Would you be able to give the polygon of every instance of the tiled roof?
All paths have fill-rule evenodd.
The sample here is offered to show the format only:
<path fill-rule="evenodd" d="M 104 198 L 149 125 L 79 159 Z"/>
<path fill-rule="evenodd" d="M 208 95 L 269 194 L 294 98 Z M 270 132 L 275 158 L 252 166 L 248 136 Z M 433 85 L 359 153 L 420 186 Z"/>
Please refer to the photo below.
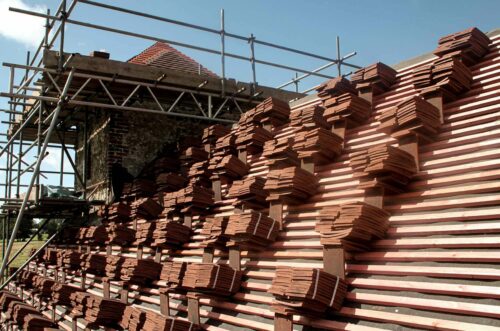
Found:
<path fill-rule="evenodd" d="M 131 63 L 139 64 L 180 71 L 196 74 L 200 74 L 206 76 L 216 77 L 218 76 L 191 58 L 166 43 L 157 42 L 146 49 L 139 54 L 127 61 Z"/>

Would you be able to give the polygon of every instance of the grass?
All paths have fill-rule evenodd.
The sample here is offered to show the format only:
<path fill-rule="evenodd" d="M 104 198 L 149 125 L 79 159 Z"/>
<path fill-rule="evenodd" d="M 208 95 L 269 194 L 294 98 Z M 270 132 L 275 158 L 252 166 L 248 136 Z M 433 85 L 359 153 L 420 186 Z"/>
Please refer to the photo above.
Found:
<path fill-rule="evenodd" d="M 43 245 L 44 241 L 34 240 L 33 240 L 11 264 L 10 267 L 18 267 L 22 265 L 28 258 L 31 251 L 31 249 L 35 248 L 36 249 Z M 24 245 L 26 241 L 15 241 L 10 255 L 12 256 Z M 3 253 L 3 248 L 0 242 L 0 257 L 2 257 Z"/>

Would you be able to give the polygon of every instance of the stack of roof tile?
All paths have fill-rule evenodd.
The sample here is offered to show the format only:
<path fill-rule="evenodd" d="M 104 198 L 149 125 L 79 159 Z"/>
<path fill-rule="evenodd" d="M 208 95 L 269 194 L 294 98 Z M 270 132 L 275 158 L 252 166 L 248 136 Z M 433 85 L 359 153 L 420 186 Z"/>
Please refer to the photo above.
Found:
<path fill-rule="evenodd" d="M 293 149 L 297 151 L 299 159 L 312 159 L 316 165 L 321 165 L 329 162 L 340 154 L 342 150 L 343 139 L 339 136 L 329 130 L 320 127 L 314 128 L 303 127 L 300 131 L 295 134 Z"/>
<path fill-rule="evenodd" d="M 331 246 L 337 246 L 342 247 L 347 251 L 364 251 L 369 249 L 371 240 L 379 239 L 384 236 L 389 224 L 388 220 L 389 214 L 384 210 L 363 202 L 356 202 L 354 203 L 348 203 L 330 207 L 323 209 L 320 214 L 320 219 L 317 223 L 315 228 L 321 235 L 321 244 Z"/>
<path fill-rule="evenodd" d="M 107 299 L 103 298 L 93 295 L 89 295 L 85 301 L 85 320 L 91 324 L 97 325 L 108 326 L 114 326 L 118 324 L 121 319 L 125 309 L 126 305 L 122 302 L 118 300 L 112 299 Z"/>
<path fill-rule="evenodd" d="M 82 260 L 82 254 L 76 251 L 70 250 L 59 250 L 58 253 L 58 260 L 57 265 L 61 267 L 64 267 L 72 269 L 77 269 L 80 267 Z"/>
<path fill-rule="evenodd" d="M 318 96 L 323 102 L 323 103 L 331 98 L 345 93 L 352 94 L 358 94 L 358 92 L 353 84 L 347 79 L 343 77 L 339 76 L 328 81 L 320 85 L 316 90 L 318 92 Z"/>
<path fill-rule="evenodd" d="M 286 312 L 305 309 L 324 313 L 327 309 L 340 310 L 347 291 L 347 285 L 343 279 L 318 269 L 308 268 L 295 268 L 284 266 L 278 266 L 272 284 L 268 292 L 272 293 L 275 297 L 275 311 Z"/>
<path fill-rule="evenodd" d="M 249 207 L 265 207 L 267 194 L 264 190 L 265 180 L 263 177 L 257 176 L 252 176 L 238 181 L 234 181 L 228 191 L 227 197 L 233 199 L 237 199 L 232 203 L 234 207 L 235 206 L 241 206 L 242 204 Z"/>
<path fill-rule="evenodd" d="M 10 303 L 14 301 L 19 302 L 20 302 L 20 298 L 8 291 L 4 290 L 3 290 L 1 291 L 0 292 L 0 308 L 2 312 L 6 311 L 9 306 Z"/>
<path fill-rule="evenodd" d="M 178 191 L 165 194 L 164 199 L 164 207 L 168 209 L 168 212 L 177 210 L 178 211 L 185 212 L 196 211 L 201 213 L 208 210 L 206 209 L 214 204 L 214 194 L 212 189 L 203 187 L 198 185 L 189 185 L 189 186 Z"/>
<path fill-rule="evenodd" d="M 397 72 L 392 68 L 380 62 L 368 66 L 360 69 L 354 72 L 351 76 L 351 82 L 356 85 L 356 89 L 372 88 L 373 94 L 376 95 L 388 90 L 395 81 Z"/>
<path fill-rule="evenodd" d="M 321 127 L 327 129 L 331 129 L 331 125 L 325 120 L 324 115 L 324 111 L 321 107 L 317 106 L 312 106 L 304 108 L 297 110 L 295 110 L 290 113 L 290 125 L 294 127 L 301 127 L 308 124 L 312 124 L 318 127 Z"/>
<path fill-rule="evenodd" d="M 130 216 L 131 210 L 130 205 L 123 202 L 116 202 L 110 205 L 107 205 L 99 211 L 98 216 L 102 218 L 107 222 L 117 222 L 115 223 L 125 222 L 130 220 Z"/>
<path fill-rule="evenodd" d="M 157 222 L 156 227 L 153 233 L 153 240 L 151 246 L 155 247 L 164 248 L 170 248 L 173 246 L 177 246 L 181 245 L 186 242 L 189 241 L 191 233 L 191 229 L 188 227 L 178 222 L 170 220 L 165 219 Z"/>
<path fill-rule="evenodd" d="M 383 187 L 387 189 L 391 192 L 399 192 L 405 187 L 411 178 L 416 172 L 416 165 L 414 157 L 410 154 L 397 147 L 383 145 L 379 145 L 360 152 L 353 153 L 350 162 L 353 169 L 363 178 L 359 187 L 361 189 L 376 187 Z"/>
<path fill-rule="evenodd" d="M 215 124 L 204 129 L 203 132 L 202 139 L 202 143 L 205 144 L 215 145 L 217 140 L 221 137 L 225 136 L 226 135 L 230 132 L 230 128 L 226 126 L 219 124 Z"/>
<path fill-rule="evenodd" d="M 155 219 L 160 215 L 163 210 L 162 206 L 152 199 L 147 197 L 145 198 L 138 199 L 132 202 L 131 207 L 131 211 L 130 215 L 133 219 L 137 218 L 148 219 Z"/>
<path fill-rule="evenodd" d="M 269 195 L 267 199 L 269 201 L 277 201 L 277 200 L 291 204 L 303 203 L 306 200 L 316 192 L 318 184 L 317 179 L 315 175 L 305 170 L 298 167 L 289 167 L 287 168 L 272 170 L 268 173 L 264 189 Z"/>
<path fill-rule="evenodd" d="M 186 262 L 180 262 L 168 261 L 162 263 L 162 268 L 160 274 L 160 280 L 166 282 L 168 287 L 178 287 L 182 286 L 182 281 L 186 270 L 187 264 Z"/>
<path fill-rule="evenodd" d="M 165 316 L 159 314 L 153 311 L 149 310 L 145 312 L 145 322 L 142 330 L 149 331 L 184 331 L 188 330 L 193 331 L 200 329 L 197 326 L 186 320 L 173 317 Z"/>
<path fill-rule="evenodd" d="M 28 288 L 33 288 L 34 278 L 37 274 L 26 269 L 24 269 L 19 273 L 18 278 L 19 283 L 23 285 Z M 10 292 L 5 292 L 8 293 Z"/>
<path fill-rule="evenodd" d="M 80 290 L 74 286 L 72 286 L 60 283 L 55 283 L 52 287 L 52 296 L 51 301 L 52 299 L 53 303 L 57 305 L 70 306 L 72 302 L 71 301 L 71 295 L 76 292 L 79 292 Z"/>
<path fill-rule="evenodd" d="M 186 182 L 186 178 L 180 174 L 169 172 L 163 172 L 156 177 L 156 182 L 157 188 L 159 192 L 172 192 L 177 190 L 185 186 Z"/>
<path fill-rule="evenodd" d="M 380 124 L 379 128 L 383 131 L 391 133 L 393 137 L 398 138 L 413 133 L 422 135 L 426 137 L 432 137 L 438 132 L 440 125 L 440 117 L 439 110 L 434 106 L 419 96 L 414 96 L 400 102 L 394 107 L 383 113 L 380 117 Z"/>
<path fill-rule="evenodd" d="M 144 178 L 136 178 L 130 183 L 125 183 L 122 192 L 122 196 L 126 199 L 134 199 L 138 197 L 146 197 L 154 195 L 156 191 L 156 185 L 154 181 Z"/>
<path fill-rule="evenodd" d="M 237 179 L 242 177 L 247 174 L 249 170 L 249 166 L 243 162 L 237 157 L 233 155 L 228 155 L 224 156 L 215 156 L 211 158 L 210 163 L 208 169 L 212 171 L 212 179 L 221 177 L 225 177 L 231 179 Z"/>
<path fill-rule="evenodd" d="M 40 252 L 39 257 L 41 257 L 41 261 L 39 262 L 43 262 L 49 265 L 55 265 L 57 262 L 57 251 L 53 250 L 55 249 L 45 248 Z"/>
<path fill-rule="evenodd" d="M 79 317 L 84 316 L 86 308 L 86 303 L 87 299 L 91 296 L 91 294 L 79 291 L 71 294 L 70 293 L 71 307 L 72 307 L 71 314 L 74 317 Z"/>
<path fill-rule="evenodd" d="M 228 221 L 226 217 L 207 217 L 203 223 L 203 227 L 201 231 L 201 235 L 205 236 L 205 237 L 201 245 L 204 247 L 216 247 L 224 245 L 227 240 L 227 235 L 226 237 L 224 233 L 226 229 Z"/>
<path fill-rule="evenodd" d="M 275 241 L 279 231 L 279 224 L 273 219 L 263 213 L 252 210 L 248 210 L 241 213 L 231 215 L 226 229 L 225 234 L 231 239 L 232 243 L 248 249 L 261 249 L 266 247 L 271 243 Z"/>
<path fill-rule="evenodd" d="M 124 281 L 128 281 L 135 284 L 145 284 L 148 282 L 158 279 L 160 274 L 161 268 L 161 264 L 155 262 L 150 260 L 130 258 L 125 258 L 121 265 L 120 272 L 120 279 Z"/>
<path fill-rule="evenodd" d="M 153 241 L 153 234 L 156 228 L 156 226 L 157 222 L 147 222 L 143 223 L 137 224 L 137 228 L 135 236 L 135 240 L 134 244 L 138 246 L 149 246 Z"/>
<path fill-rule="evenodd" d="M 205 161 L 209 158 L 209 153 L 203 149 L 199 147 L 190 147 L 184 150 L 183 150 L 180 156 L 181 165 L 181 169 L 182 173 L 187 174 L 191 166 L 195 163 Z"/>
<path fill-rule="evenodd" d="M 139 331 L 144 330 L 143 328 L 145 321 L 146 316 L 144 311 L 140 309 L 133 306 L 126 306 L 123 316 L 119 324 L 123 329 L 130 331 Z"/>
<path fill-rule="evenodd" d="M 261 152 L 265 142 L 273 138 L 273 136 L 270 132 L 258 125 L 253 123 L 249 123 L 251 124 L 242 125 L 238 128 L 236 132 L 236 136 L 235 145 L 238 150 L 246 150 L 250 154 L 255 154 Z"/>
<path fill-rule="evenodd" d="M 289 103 L 275 98 L 269 97 L 263 101 L 255 107 L 255 113 L 259 115 L 254 116 L 254 118 L 264 125 L 271 125 L 274 127 L 278 127 L 288 122 L 290 110 Z"/>
<path fill-rule="evenodd" d="M 7 312 L 10 318 L 9 319 L 13 321 L 18 325 L 23 325 L 26 317 L 31 314 L 40 316 L 40 312 L 35 308 L 25 303 L 12 301 L 9 305 Z"/>
<path fill-rule="evenodd" d="M 235 142 L 236 140 L 236 136 L 234 132 L 231 132 L 218 139 L 217 140 L 213 151 L 213 155 L 224 155 L 235 154 L 236 152 L 236 147 Z"/>
<path fill-rule="evenodd" d="M 105 275 L 111 279 L 117 280 L 120 279 L 121 271 L 123 263 L 125 262 L 125 258 L 120 256 L 114 255 L 107 255 L 106 258 L 106 264 L 104 269 L 105 271 Z"/>
<path fill-rule="evenodd" d="M 328 123 L 334 123 L 345 119 L 348 127 L 355 127 L 365 122 L 370 116 L 372 112 L 372 108 L 370 102 L 354 94 L 346 93 L 328 99 L 323 102 L 323 106 L 325 107 L 324 116 Z"/>
<path fill-rule="evenodd" d="M 94 254 L 87 254 L 83 256 L 82 257 L 82 269 L 89 273 L 97 275 L 102 275 L 105 273 L 106 261 L 107 256 L 106 255 Z"/>
<path fill-rule="evenodd" d="M 107 237 L 104 243 L 107 245 L 117 244 L 115 245 L 125 246 L 130 244 L 135 241 L 135 231 L 125 226 L 121 225 L 113 224 L 109 224 L 106 228 Z"/>
<path fill-rule="evenodd" d="M 43 316 L 38 313 L 37 314 L 33 313 L 31 313 L 25 316 L 22 326 L 23 326 L 23 330 L 38 331 L 59 330 L 57 327 L 57 324 L 53 322 L 47 318 Z M 57 328 L 58 329 L 53 329 L 53 328 Z"/>
<path fill-rule="evenodd" d="M 470 65 L 474 64 L 488 52 L 490 40 L 486 35 L 477 28 L 470 28 L 463 31 L 450 34 L 440 38 L 438 42 L 438 46 L 433 53 L 440 57 L 449 53 L 458 51 L 466 64 Z"/>
<path fill-rule="evenodd" d="M 170 155 L 173 153 L 169 153 L 169 156 L 164 156 L 159 158 L 154 161 L 153 161 L 152 165 L 147 167 L 146 169 L 151 169 L 152 173 L 152 175 L 154 178 L 163 173 L 168 172 L 173 172 L 178 170 L 179 168 L 179 161 L 176 155 Z"/>
<path fill-rule="evenodd" d="M 89 245 L 104 244 L 108 237 L 106 227 L 105 225 L 101 225 L 97 226 L 93 226 L 85 227 L 81 227 L 75 239 L 75 243 L 83 245 Z"/>
<path fill-rule="evenodd" d="M 52 293 L 52 288 L 55 283 L 55 281 L 49 278 L 37 275 L 33 277 L 33 288 L 37 290 L 35 291 L 41 295 L 39 296 L 46 297 L 51 297 Z"/>
<path fill-rule="evenodd" d="M 271 139 L 265 143 L 264 148 L 262 155 L 266 160 L 266 165 L 273 169 L 278 168 L 290 166 L 300 166 L 300 162 L 298 158 L 297 152 L 293 148 L 294 138 L 290 137 L 281 137 L 279 138 Z"/>
<path fill-rule="evenodd" d="M 191 290 L 211 293 L 221 295 L 228 295 L 233 294 L 239 290 L 241 283 L 242 272 L 234 270 L 228 265 L 223 265 L 207 263 L 192 263 L 187 266 L 183 281 L 183 287 Z"/>

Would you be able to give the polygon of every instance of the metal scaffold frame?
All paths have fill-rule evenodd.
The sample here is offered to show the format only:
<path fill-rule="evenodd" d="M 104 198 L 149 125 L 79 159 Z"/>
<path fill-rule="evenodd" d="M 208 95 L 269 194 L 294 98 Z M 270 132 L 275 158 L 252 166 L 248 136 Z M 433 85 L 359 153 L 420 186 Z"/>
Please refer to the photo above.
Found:
<path fill-rule="evenodd" d="M 0 93 L 0 96 L 9 98 L 9 109 L 0 110 L 8 115 L 8 120 L 2 123 L 9 125 L 9 130 L 1 135 L 6 138 L 0 147 L 0 157 L 5 155 L 6 163 L 0 170 L 5 172 L 4 195 L 3 233 L 3 258 L 0 270 L 0 278 L 4 279 L 5 272 L 13 260 L 11 253 L 23 217 L 39 203 L 38 189 L 42 177 L 46 179 L 48 174 L 59 174 L 62 187 L 64 175 L 72 175 L 82 188 L 83 198 L 87 200 L 87 157 L 83 158 L 83 172 L 79 172 L 70 152 L 75 143 L 65 141 L 65 134 L 76 130 L 69 123 L 75 113 L 84 114 L 87 119 L 88 108 L 118 111 L 134 111 L 213 122 L 233 123 L 233 120 L 220 116 L 230 106 L 240 113 L 262 99 L 263 91 L 257 80 L 257 65 L 272 67 L 293 72 L 295 77 L 275 88 L 280 90 L 293 84 L 299 92 L 299 82 L 309 77 L 335 78 L 321 71 L 333 66 L 337 66 L 337 74 L 342 76 L 342 66 L 355 69 L 360 67 L 346 61 L 354 56 L 356 52 L 341 56 L 338 36 L 336 58 L 324 56 L 258 39 L 252 34 L 244 36 L 226 31 L 224 11 L 220 12 L 220 30 L 88 0 L 74 0 L 68 5 L 67 0 L 62 0 L 55 12 L 42 13 L 16 8 L 8 8 L 12 11 L 45 19 L 45 35 L 32 57 L 28 54 L 26 64 L 3 63 L 10 71 L 9 91 Z M 173 45 L 219 56 L 221 65 L 217 91 L 206 88 L 209 80 L 201 80 L 200 84 L 193 88 L 175 86 L 164 81 L 165 74 L 149 81 L 98 73 L 90 73 L 73 64 L 75 55 L 65 53 L 65 32 L 67 24 L 150 41 L 163 42 Z M 78 3 L 104 10 L 121 13 L 191 29 L 220 36 L 220 48 L 209 48 L 70 18 Z M 310 70 L 256 58 L 256 45 L 328 62 L 315 69 Z M 226 58 L 250 63 L 252 81 L 246 86 L 229 89 L 226 68 Z M 41 167 L 49 147 L 61 149 L 61 163 L 59 171 L 44 171 Z M 226 51 L 226 39 L 232 39 L 247 43 L 249 48 L 249 56 Z M 149 106 L 139 105 L 132 103 L 139 90 L 150 100 Z M 57 65 L 51 68 L 44 65 L 45 56 L 51 52 L 57 55 Z M 178 108 L 180 103 L 188 100 L 193 105 L 195 112 L 187 113 Z M 87 120 L 83 124 L 84 138 L 84 155 L 87 155 Z M 36 126 L 36 136 L 28 138 L 26 132 L 29 125 Z M 100 97 L 89 98 L 90 87 L 100 89 Z M 30 152 L 36 154 L 36 160 L 31 164 L 24 159 Z M 64 171 L 64 158 L 67 158 L 72 167 L 71 171 Z M 119 84 L 121 89 L 129 92 L 120 94 L 111 88 Z M 16 84 L 16 70 L 23 73 L 21 81 Z M 22 178 L 30 174 L 29 184 L 23 184 Z M 36 187 L 35 201 L 30 200 L 31 192 Z M 17 208 L 5 209 L 5 204 L 15 204 Z M 50 51 L 58 41 L 58 53 Z M 8 229 L 11 220 L 15 220 L 12 229 Z M 51 236 L 44 246 L 48 245 L 55 236 Z M 33 255 L 23 266 L 29 265 Z M 65 111 L 69 116 L 59 117 Z M 163 97 L 168 92 L 170 100 Z M 23 196 L 20 188 L 26 188 Z M 9 241 L 5 240 L 10 231 Z M 0 289 L 7 285 L 4 281 Z M 43 222 L 41 229 L 48 222 Z"/>

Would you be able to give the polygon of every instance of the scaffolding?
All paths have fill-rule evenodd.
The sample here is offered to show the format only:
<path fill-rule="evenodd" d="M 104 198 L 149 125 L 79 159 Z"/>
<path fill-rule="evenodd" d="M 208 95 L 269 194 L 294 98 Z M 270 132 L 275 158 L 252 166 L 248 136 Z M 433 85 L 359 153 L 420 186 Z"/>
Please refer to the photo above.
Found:
<path fill-rule="evenodd" d="M 102 203 L 91 199 L 87 186 L 88 120 L 89 109 L 142 112 L 212 122 L 232 123 L 233 119 L 226 115 L 231 112 L 242 113 L 267 97 L 279 93 L 293 93 L 281 90 L 294 84 L 295 88 L 293 96 L 297 98 L 314 89 L 314 87 L 299 93 L 299 82 L 309 77 L 335 78 L 322 72 L 326 69 L 336 65 L 338 76 L 342 75 L 343 67 L 356 69 L 360 67 L 345 61 L 354 56 L 356 52 L 341 56 L 338 36 L 336 58 L 324 56 L 258 39 L 253 35 L 244 36 L 228 32 L 225 28 L 224 10 L 220 14 L 220 30 L 88 0 L 74 0 L 69 3 L 63 0 L 52 15 L 49 9 L 44 13 L 9 7 L 10 11 L 45 18 L 45 36 L 32 56 L 28 53 L 26 64 L 3 63 L 10 71 L 9 90 L 0 94 L 9 99 L 9 109 L 2 109 L 8 116 L 8 130 L 0 135 L 5 138 L 0 149 L 0 157 L 5 156 L 5 166 L 1 169 L 5 174 L 4 193 L 1 217 L 3 221 L 3 259 L 0 271 L 2 279 L 11 262 L 11 251 L 21 223 L 24 217 L 34 217 L 48 219 L 66 219 L 78 214 L 86 215 L 91 205 Z M 178 73 L 138 66 L 122 62 L 74 54 L 65 53 L 65 28 L 67 24 L 155 42 L 164 42 L 172 45 L 220 56 L 220 73 L 218 77 L 188 76 L 184 81 Z M 221 37 L 219 48 L 209 48 L 74 19 L 72 15 L 78 3 L 90 6 L 97 10 L 112 11 L 178 26 Z M 310 70 L 256 58 L 255 45 L 328 62 L 318 68 Z M 81 187 L 82 199 L 50 199 L 40 195 L 42 179 L 47 179 L 47 175 L 58 175 L 60 187 L 64 185 L 64 176 L 71 176 Z M 278 68 L 293 72 L 296 77 L 273 88 L 258 85 L 256 65 Z M 225 61 L 229 58 L 250 63 L 252 82 L 242 83 L 228 78 Z M 61 155 L 59 171 L 48 171 L 41 168 L 49 147 L 59 149 Z M 234 39 L 248 44 L 248 55 L 226 52 L 226 39 Z M 74 159 L 77 133 L 83 133 L 83 170 L 79 172 Z M 25 160 L 29 152 L 36 155 L 35 162 L 30 164 Z M 70 162 L 71 170 L 64 169 L 64 158 Z M 19 73 L 23 74 L 20 83 L 15 83 Z M 22 181 L 27 175 L 30 181 L 26 184 Z M 13 229 L 8 229 L 10 222 L 14 220 Z M 136 70 L 134 75 L 126 74 L 132 69 Z M 49 245 L 52 236 L 43 246 Z M 39 230 L 47 223 L 43 221 Z M 7 243 L 6 238 L 10 232 L 10 237 Z M 22 266 L 28 265 L 29 259 Z"/>

